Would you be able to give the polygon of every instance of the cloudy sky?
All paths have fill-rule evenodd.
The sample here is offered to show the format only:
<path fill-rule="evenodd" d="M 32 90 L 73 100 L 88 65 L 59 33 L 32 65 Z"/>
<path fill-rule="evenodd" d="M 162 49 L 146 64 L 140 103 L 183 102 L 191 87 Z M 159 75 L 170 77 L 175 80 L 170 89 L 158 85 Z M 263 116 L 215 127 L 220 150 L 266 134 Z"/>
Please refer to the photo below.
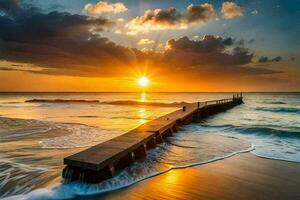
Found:
<path fill-rule="evenodd" d="M 300 91 L 300 0 L 249 0 L 228 1 L 212 0 L 208 1 L 166 0 L 130 0 L 122 1 L 68 0 L 0 0 L 0 91 L 140 91 L 135 79 L 143 75 L 149 77 L 151 81 L 148 91 Z"/>

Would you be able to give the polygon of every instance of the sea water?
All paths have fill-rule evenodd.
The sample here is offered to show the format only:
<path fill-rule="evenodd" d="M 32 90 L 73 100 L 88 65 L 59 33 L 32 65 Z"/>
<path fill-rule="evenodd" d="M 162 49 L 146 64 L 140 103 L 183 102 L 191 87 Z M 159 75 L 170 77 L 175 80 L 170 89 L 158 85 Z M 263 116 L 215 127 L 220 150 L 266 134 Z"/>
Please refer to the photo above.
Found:
<path fill-rule="evenodd" d="M 63 167 L 63 158 L 77 152 L 120 135 L 150 120 L 178 109 L 182 102 L 193 102 L 211 100 L 232 97 L 231 93 L 104 93 L 2 93 L 0 97 L 0 198 L 17 199 L 71 199 L 81 195 L 88 195 L 112 192 L 117 189 L 129 186 L 140 181 L 176 168 L 189 167 L 210 162 L 217 161 L 242 152 L 250 152 L 261 157 L 296 162 L 300 162 L 300 93 L 248 93 L 243 95 L 245 103 L 223 113 L 208 118 L 201 122 L 183 126 L 173 137 L 167 138 L 165 142 L 148 152 L 146 159 L 136 162 L 113 178 L 97 184 L 87 184 L 76 182 L 65 184 L 60 177 Z"/>

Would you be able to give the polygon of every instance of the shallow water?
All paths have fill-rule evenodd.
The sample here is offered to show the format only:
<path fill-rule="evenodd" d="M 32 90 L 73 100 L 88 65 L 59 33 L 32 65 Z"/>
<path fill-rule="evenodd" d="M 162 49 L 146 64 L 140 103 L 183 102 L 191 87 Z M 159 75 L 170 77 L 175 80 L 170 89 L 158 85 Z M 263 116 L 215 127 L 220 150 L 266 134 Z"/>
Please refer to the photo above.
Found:
<path fill-rule="evenodd" d="M 61 184 L 60 176 L 63 166 L 62 161 L 64 157 L 86 148 L 110 139 L 136 127 L 143 123 L 177 109 L 176 107 L 183 101 L 188 102 L 203 101 L 231 97 L 230 93 L 152 93 L 148 94 L 126 93 L 21 93 L 17 94 L 0 94 L 0 197 L 15 199 L 69 199 L 81 195 L 97 194 L 128 186 L 149 177 L 165 172 L 174 168 L 187 167 L 219 160 L 240 152 L 250 151 L 256 155 L 268 158 L 300 162 L 300 113 L 300 93 L 271 93 L 265 94 L 257 93 L 245 94 L 245 104 L 236 107 L 226 112 L 207 119 L 201 123 L 184 126 L 174 137 L 169 138 L 155 149 L 150 151 L 146 160 L 138 162 L 126 169 L 114 178 L 101 183 L 92 185 L 79 183 Z M 43 99 L 48 101 L 26 102 L 32 99 Z"/>

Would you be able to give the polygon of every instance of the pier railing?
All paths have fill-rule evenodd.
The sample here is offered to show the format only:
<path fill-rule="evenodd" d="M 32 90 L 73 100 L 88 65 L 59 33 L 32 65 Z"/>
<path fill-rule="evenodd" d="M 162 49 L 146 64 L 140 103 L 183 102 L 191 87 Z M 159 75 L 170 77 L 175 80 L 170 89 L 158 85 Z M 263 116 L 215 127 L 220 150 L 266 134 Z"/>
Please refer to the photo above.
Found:
<path fill-rule="evenodd" d="M 200 107 L 202 105 L 206 105 L 204 106 L 209 105 L 220 104 L 227 103 L 233 101 L 238 100 L 243 98 L 242 93 L 236 93 L 238 94 L 234 94 L 232 98 L 221 99 L 215 100 L 211 100 L 202 102 L 198 102 L 198 107 Z"/>
<path fill-rule="evenodd" d="M 65 158 L 64 163 L 66 166 L 63 171 L 63 178 L 68 181 L 73 181 L 77 180 L 90 183 L 97 183 L 112 177 L 117 173 L 137 160 L 147 156 L 147 150 L 154 148 L 158 144 L 163 142 L 165 138 L 171 136 L 178 131 L 178 126 L 180 126 L 194 122 L 198 122 L 207 117 L 212 115 L 229 109 L 235 106 L 243 103 L 243 98 L 241 93 L 231 98 L 201 102 L 186 104 L 183 108 L 170 113 L 148 122 L 122 135 L 105 142 L 97 145 L 78 153 Z"/>

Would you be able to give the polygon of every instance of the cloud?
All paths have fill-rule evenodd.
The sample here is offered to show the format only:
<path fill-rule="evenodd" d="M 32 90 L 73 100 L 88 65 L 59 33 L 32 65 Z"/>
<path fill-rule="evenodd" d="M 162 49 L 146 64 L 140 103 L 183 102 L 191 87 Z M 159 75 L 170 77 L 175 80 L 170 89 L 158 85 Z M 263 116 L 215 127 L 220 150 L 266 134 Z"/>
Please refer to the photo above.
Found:
<path fill-rule="evenodd" d="M 159 30 L 177 28 L 180 26 L 181 20 L 182 17 L 180 12 L 177 11 L 177 9 L 172 7 L 166 10 L 158 9 L 145 11 L 144 15 L 143 16 L 139 16 L 135 18 L 128 22 L 126 26 L 130 31 L 132 34 L 136 34 L 138 32 L 147 32 L 150 30 Z"/>
<path fill-rule="evenodd" d="M 250 13 L 255 16 L 256 15 L 258 14 L 258 11 L 256 10 L 254 10 Z"/>
<path fill-rule="evenodd" d="M 213 5 L 206 3 L 205 4 L 197 5 L 190 4 L 187 8 L 186 16 L 184 17 L 187 24 L 188 24 L 197 23 L 195 24 L 203 23 L 207 23 L 207 22 L 215 17 L 215 11 Z"/>
<path fill-rule="evenodd" d="M 83 10 L 88 13 L 91 14 L 97 15 L 105 13 L 113 13 L 115 14 L 124 12 L 128 10 L 128 9 L 124 4 L 119 2 L 117 3 L 112 3 L 100 1 L 99 2 L 95 4 L 91 4 L 91 3 L 85 5 Z"/>
<path fill-rule="evenodd" d="M 224 37 L 209 35 L 205 35 L 200 39 L 194 40 L 187 37 L 182 37 L 178 39 L 171 39 L 166 43 L 166 47 L 164 51 L 156 55 L 152 58 L 153 66 L 161 65 L 165 73 L 178 74 L 182 74 L 188 76 L 197 76 L 218 77 L 222 77 L 229 76 L 233 77 L 240 76 L 253 76 L 268 75 L 282 73 L 281 71 L 255 66 L 253 62 L 254 54 L 249 49 L 239 46 L 239 40 L 229 37 Z"/>
<path fill-rule="evenodd" d="M 155 42 L 156 41 L 146 38 L 142 39 L 141 38 L 138 42 L 138 45 L 145 45 L 154 44 Z"/>
<path fill-rule="evenodd" d="M 202 24 L 206 23 L 210 20 L 215 16 L 215 10 L 211 4 L 205 3 L 206 4 L 194 5 L 192 4 L 187 7 L 185 13 L 182 13 L 175 8 L 171 7 L 165 10 L 159 9 L 149 10 L 145 11 L 144 15 L 136 17 L 127 23 L 127 27 L 130 31 L 129 32 L 133 34 L 139 32 L 147 32 L 150 30 L 178 29 L 184 29 L 191 25 L 196 24 Z"/>
<path fill-rule="evenodd" d="M 243 16 L 243 9 L 235 3 L 233 2 L 224 2 L 222 5 L 221 12 L 224 19 L 231 19 L 237 16 Z"/>
<path fill-rule="evenodd" d="M 266 56 L 261 56 L 258 60 L 259 63 L 264 63 L 277 62 L 281 62 L 282 61 L 282 57 L 280 56 L 278 56 L 272 59 L 270 59 Z"/>
<path fill-rule="evenodd" d="M 240 47 L 233 47 L 233 38 L 227 38 L 217 37 L 210 35 L 206 35 L 200 40 L 192 40 L 187 37 L 183 37 L 177 40 L 173 39 L 167 42 L 167 49 L 164 55 L 164 61 L 174 62 L 174 65 L 180 66 L 184 66 L 205 65 L 232 66 L 245 65 L 251 63 L 253 56 L 252 52 L 251 54 L 248 49 Z M 227 47 L 231 47 L 233 49 L 230 53 Z"/>
<path fill-rule="evenodd" d="M 17 0 L 0 0 L 0 11 L 3 10 L 1 11 L 6 11 L 6 13 L 11 14 L 16 14 L 20 9 L 20 2 Z"/>

